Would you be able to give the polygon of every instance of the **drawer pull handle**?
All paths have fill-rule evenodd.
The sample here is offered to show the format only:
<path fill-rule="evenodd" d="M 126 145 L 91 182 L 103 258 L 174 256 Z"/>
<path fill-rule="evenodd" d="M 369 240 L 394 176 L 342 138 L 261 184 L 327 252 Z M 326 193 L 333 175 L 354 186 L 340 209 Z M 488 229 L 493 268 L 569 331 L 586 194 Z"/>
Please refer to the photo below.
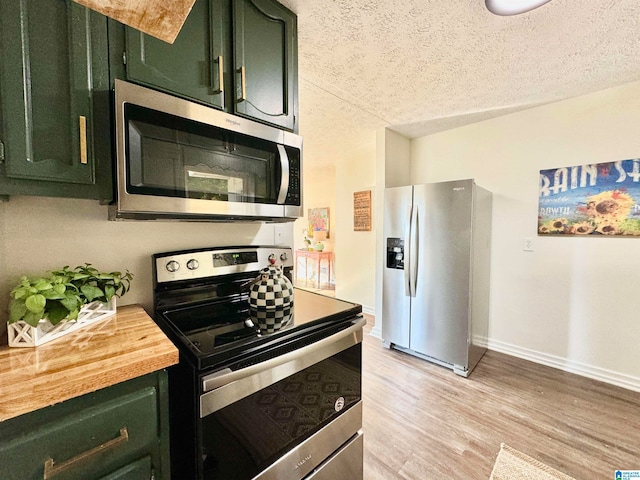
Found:
<path fill-rule="evenodd" d="M 57 465 L 54 464 L 54 461 L 51 457 L 47 459 L 44 464 L 44 474 L 43 479 L 46 480 L 51 478 L 71 468 L 78 463 L 88 459 L 97 454 L 127 442 L 129 438 L 127 428 L 123 426 L 120 430 L 119 436 L 90 450 L 84 452 L 68 460 Z"/>

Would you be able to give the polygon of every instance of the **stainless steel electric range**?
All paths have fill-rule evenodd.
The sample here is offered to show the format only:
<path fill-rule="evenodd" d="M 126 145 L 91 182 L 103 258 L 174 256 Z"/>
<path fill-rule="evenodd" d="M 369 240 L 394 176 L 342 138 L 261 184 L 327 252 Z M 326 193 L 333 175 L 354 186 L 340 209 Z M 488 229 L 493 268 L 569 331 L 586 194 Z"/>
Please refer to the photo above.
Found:
<path fill-rule="evenodd" d="M 157 254 L 153 256 L 155 320 L 180 350 L 180 363 L 169 370 L 172 479 L 189 480 L 233 479 L 316 480 L 362 479 L 363 444 L 361 388 L 362 328 L 366 322 L 361 313 L 361 306 L 298 289 L 294 290 L 293 313 L 278 331 L 271 333 L 261 332 L 250 313 L 246 283 L 258 275 L 260 269 L 271 264 L 280 265 L 290 279 L 293 268 L 291 248 L 246 246 L 242 247 L 219 247 Z"/>

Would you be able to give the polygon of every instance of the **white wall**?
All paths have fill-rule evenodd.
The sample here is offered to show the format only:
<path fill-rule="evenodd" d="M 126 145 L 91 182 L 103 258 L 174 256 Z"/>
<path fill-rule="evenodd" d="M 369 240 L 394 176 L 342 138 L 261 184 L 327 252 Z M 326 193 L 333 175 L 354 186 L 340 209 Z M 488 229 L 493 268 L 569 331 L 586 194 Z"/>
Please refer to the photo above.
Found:
<path fill-rule="evenodd" d="M 385 264 L 385 242 L 383 233 L 384 217 L 384 188 L 407 185 L 411 184 L 411 141 L 407 138 L 386 128 L 379 130 L 376 134 L 376 186 L 375 205 L 374 210 L 376 222 L 379 227 L 376 232 L 376 249 L 377 253 L 374 290 L 376 295 L 375 310 L 378 314 L 377 320 L 371 334 L 377 337 L 381 337 L 381 327 L 382 297 L 383 293 L 382 281 Z"/>
<path fill-rule="evenodd" d="M 332 250 L 334 246 L 337 233 L 335 219 L 335 167 L 332 163 L 325 166 L 304 167 L 303 176 L 303 210 L 304 217 L 297 220 L 294 224 L 294 242 L 296 248 L 304 248 L 304 231 L 308 230 L 308 210 L 311 208 L 329 208 L 329 237 L 325 244 L 327 250 Z M 307 232 L 311 236 L 313 232 Z"/>
<path fill-rule="evenodd" d="M 293 226 L 294 244 L 295 249 L 308 248 L 304 241 L 305 235 L 313 242 L 312 237 L 313 232 L 309 231 L 308 210 L 314 208 L 329 208 L 329 235 L 326 241 L 321 242 L 325 245 L 324 251 L 333 251 L 335 247 L 335 240 L 339 233 L 336 229 L 335 210 L 335 166 L 331 164 L 323 165 L 305 166 L 303 173 L 303 217 L 295 221 Z M 317 280 L 318 270 L 312 266 L 313 262 L 308 259 L 300 258 L 295 267 L 295 276 L 301 281 L 307 280 L 311 282 Z M 323 260 L 320 267 L 320 278 L 323 283 L 327 281 L 328 269 L 327 262 Z M 330 268 L 330 283 L 335 284 L 335 268 Z"/>
<path fill-rule="evenodd" d="M 150 313 L 152 308 L 152 283 L 151 254 L 175 250 L 226 245 L 268 245 L 276 243 L 275 231 L 282 232 L 283 244 L 293 245 L 293 224 L 170 222 L 139 221 L 113 222 L 107 221 L 107 207 L 99 205 L 97 201 L 18 196 L 0 204 L 0 318 L 6 318 L 10 291 L 18 282 L 21 275 L 40 275 L 48 271 L 68 265 L 72 267 L 89 262 L 100 270 L 111 271 L 128 269 L 135 274 L 131 289 L 117 304 L 122 305 L 139 303 Z M 6 321 L 2 320 L 0 324 L 1 332 Z"/>
<path fill-rule="evenodd" d="M 364 312 L 373 313 L 375 308 L 376 240 L 377 225 L 375 219 L 375 207 L 373 203 L 376 193 L 376 134 L 372 131 L 370 141 L 349 153 L 348 161 L 336 161 L 336 208 L 335 215 L 337 232 L 335 242 L 336 297 L 362 304 Z M 354 192 L 372 190 L 372 231 L 354 231 L 353 219 Z"/>
<path fill-rule="evenodd" d="M 491 310 L 489 336 L 491 348 L 607 381 L 640 391 L 640 363 L 637 356 L 640 334 L 638 283 L 640 279 L 640 238 L 566 237 L 537 237 L 538 174 L 541 169 L 636 158 L 640 157 L 640 82 L 619 87 L 414 140 L 411 145 L 413 183 L 433 182 L 474 177 L 477 183 L 494 193 L 492 249 Z M 524 237 L 534 237 L 535 252 L 523 252 Z"/>
<path fill-rule="evenodd" d="M 388 129 L 385 129 L 383 142 L 377 146 L 384 151 L 384 178 L 379 179 L 386 188 L 390 188 L 408 185 L 412 185 L 411 168 L 411 141 L 407 138 L 399 134 Z"/>

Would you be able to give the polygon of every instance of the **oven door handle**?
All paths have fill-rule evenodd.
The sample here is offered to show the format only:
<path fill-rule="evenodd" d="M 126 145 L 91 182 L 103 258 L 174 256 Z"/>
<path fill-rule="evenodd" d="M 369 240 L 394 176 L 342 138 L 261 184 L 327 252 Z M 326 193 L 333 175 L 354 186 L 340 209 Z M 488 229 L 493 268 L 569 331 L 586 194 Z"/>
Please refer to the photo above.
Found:
<path fill-rule="evenodd" d="M 234 371 L 227 369 L 205 376 L 202 380 L 203 393 L 200 398 L 200 417 L 202 418 L 224 407 L 273 384 L 325 359 L 362 342 L 362 330 L 367 320 L 360 316 L 353 325 L 335 334 L 304 347 L 258 364 Z"/>

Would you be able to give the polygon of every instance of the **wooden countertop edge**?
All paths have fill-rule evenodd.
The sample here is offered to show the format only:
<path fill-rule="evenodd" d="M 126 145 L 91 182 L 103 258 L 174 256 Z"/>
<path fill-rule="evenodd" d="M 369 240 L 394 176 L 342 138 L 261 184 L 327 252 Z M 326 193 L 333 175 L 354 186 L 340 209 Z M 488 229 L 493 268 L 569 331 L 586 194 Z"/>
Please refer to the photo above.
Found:
<path fill-rule="evenodd" d="M 83 395 L 175 365 L 179 360 L 178 350 L 140 306 L 125 306 L 117 310 L 133 322 L 149 322 L 148 327 L 155 340 L 160 339 L 160 343 L 146 344 L 135 350 L 131 350 L 116 354 L 117 361 L 111 361 L 107 358 L 102 358 L 80 362 L 62 369 L 56 369 L 26 376 L 19 386 L 11 387 L 15 389 L 22 388 L 22 391 L 14 391 L 10 399 L 0 398 L 0 422 Z M 6 397 L 6 384 L 1 390 L 5 390 L 0 397 Z M 117 324 L 126 323 L 118 319 Z M 61 339 L 55 342 L 65 341 Z"/>
<path fill-rule="evenodd" d="M 0 411 L 0 422 L 46 407 L 109 387 L 168 367 L 179 362 L 177 349 L 175 353 L 168 353 L 152 360 L 148 360 L 132 363 L 125 370 L 116 368 L 104 370 L 99 374 L 93 374 L 81 382 L 74 379 L 78 377 L 66 375 L 51 379 L 58 384 L 47 389 L 48 400 L 39 401 L 37 409 L 25 404 L 12 405 Z M 71 386 L 63 380 L 72 377 Z"/>

